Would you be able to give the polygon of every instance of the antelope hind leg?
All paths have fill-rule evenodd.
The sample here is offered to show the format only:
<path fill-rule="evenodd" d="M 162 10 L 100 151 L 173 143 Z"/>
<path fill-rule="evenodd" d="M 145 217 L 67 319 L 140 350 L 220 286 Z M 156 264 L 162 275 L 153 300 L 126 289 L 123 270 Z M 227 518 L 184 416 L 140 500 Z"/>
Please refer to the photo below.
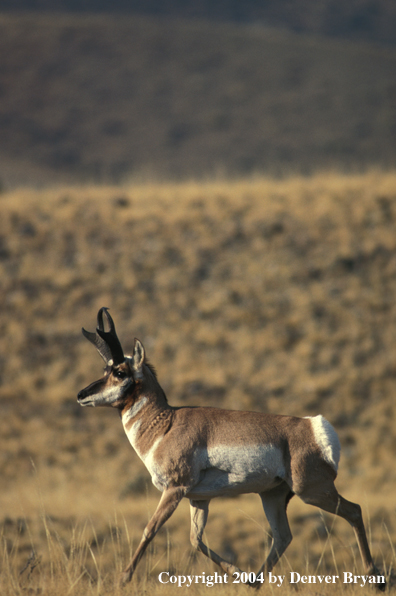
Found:
<path fill-rule="evenodd" d="M 310 486 L 309 490 L 298 492 L 298 496 L 305 502 L 309 504 L 314 505 L 326 511 L 336 515 L 348 521 L 354 530 L 361 556 L 365 569 L 365 573 L 370 576 L 377 576 L 382 575 L 374 563 L 368 543 L 360 506 L 345 499 L 340 495 L 332 482 L 315 487 Z M 375 583 L 376 587 L 383 592 L 386 588 L 386 583 Z"/>

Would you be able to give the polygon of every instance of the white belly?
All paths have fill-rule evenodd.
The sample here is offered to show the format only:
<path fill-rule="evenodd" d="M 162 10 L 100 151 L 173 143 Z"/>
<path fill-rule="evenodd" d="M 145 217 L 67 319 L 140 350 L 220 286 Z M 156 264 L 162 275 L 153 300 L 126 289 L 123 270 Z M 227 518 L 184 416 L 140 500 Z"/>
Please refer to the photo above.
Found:
<path fill-rule="evenodd" d="M 213 447 L 206 451 L 206 465 L 202 466 L 204 453 L 200 453 L 201 466 L 199 480 L 188 493 L 187 497 L 194 499 L 204 499 L 220 495 L 235 494 L 250 492 L 261 492 L 277 485 L 285 476 L 285 471 L 281 449 L 272 445 L 242 446 L 234 447 L 223 446 Z"/>

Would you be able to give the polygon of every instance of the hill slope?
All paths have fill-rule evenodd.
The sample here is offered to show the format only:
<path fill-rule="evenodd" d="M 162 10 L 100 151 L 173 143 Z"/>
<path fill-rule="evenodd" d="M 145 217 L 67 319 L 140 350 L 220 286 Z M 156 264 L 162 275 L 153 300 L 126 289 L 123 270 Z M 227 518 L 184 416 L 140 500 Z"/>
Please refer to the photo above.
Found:
<path fill-rule="evenodd" d="M 100 306 L 109 306 L 126 353 L 130 352 L 135 335 L 141 339 L 172 405 L 205 405 L 307 416 L 322 412 L 335 426 L 341 437 L 342 454 L 337 485 L 345 497 L 362 504 L 374 555 L 382 569 L 394 568 L 395 516 L 395 473 L 396 317 L 396 174 L 374 172 L 359 176 L 326 175 L 277 181 L 261 178 L 231 182 L 69 188 L 41 191 L 14 191 L 1 196 L 0 243 L 0 379 L 0 447 L 2 560 L 1 591 L 13 596 L 23 591 L 39 594 L 122 594 L 115 579 L 158 501 L 158 491 L 146 488 L 149 475 L 128 443 L 116 412 L 104 408 L 82 409 L 76 402 L 77 391 L 102 375 L 102 362 L 95 349 L 81 336 L 81 325 L 93 331 Z M 276 572 L 327 573 L 362 570 L 351 528 L 343 521 L 328 520 L 330 543 L 320 513 L 293 498 L 289 510 L 295 539 Z M 211 546 L 246 569 L 259 569 L 268 546 L 259 499 L 251 495 L 237 501 L 214 500 L 207 530 Z M 156 577 L 160 570 L 211 572 L 203 558 L 191 559 L 188 538 L 188 503 L 183 503 L 155 541 L 156 548 L 145 555 L 133 591 L 165 594 Z"/>
<path fill-rule="evenodd" d="M 320 0 L 266 0 L 262 3 L 255 0 L 215 0 L 149 0 L 86 0 L 82 3 L 75 0 L 0 0 L 0 10 L 22 10 L 88 12 L 137 13 L 175 17 L 208 19 L 220 21 L 226 21 L 256 23 L 285 28 L 295 31 L 388 43 L 396 43 L 396 8 L 393 0 Z"/>
<path fill-rule="evenodd" d="M 13 193 L 2 198 L 1 241 L 2 314 L 1 327 L 2 402 L 9 411 L 17 413 L 22 399 L 28 426 L 32 415 L 52 419 L 54 412 L 46 412 L 48 405 L 59 410 L 72 444 L 80 439 L 68 422 L 78 421 L 78 427 L 92 424 L 94 417 L 85 415 L 75 401 L 76 392 L 101 372 L 97 352 L 81 337 L 80 327 L 94 328 L 99 307 L 110 307 L 126 349 L 130 351 L 135 335 L 142 340 L 172 403 L 210 405 L 303 415 L 323 413 L 335 424 L 350 452 L 343 464 L 352 473 L 374 478 L 377 483 L 396 480 L 392 454 L 396 443 L 393 417 L 396 386 L 395 351 L 396 238 L 394 232 L 396 212 L 395 176 L 374 174 L 358 177 L 317 176 L 311 180 L 297 179 L 277 183 L 264 180 L 227 184 L 70 189 L 58 191 Z M 3 459 L 3 478 L 14 477 L 17 468 L 12 459 Z M 74 462 L 74 451 L 60 450 L 55 460 Z M 46 456 L 29 441 L 28 453 L 46 463 Z M 97 444 L 103 445 L 103 435 L 96 436 L 86 454 Z M 55 440 L 68 443 L 67 432 Z M 13 432 L 8 421 L 6 435 Z M 119 446 L 111 448 L 113 458 Z"/>
<path fill-rule="evenodd" d="M 0 17 L 0 52 L 2 56 L 0 72 L 0 179 L 5 185 L 71 179 L 106 181 L 119 181 L 143 172 L 168 177 L 186 177 L 225 171 L 234 175 L 258 171 L 282 172 L 291 170 L 310 171 L 325 167 L 354 168 L 373 163 L 388 166 L 396 162 L 396 107 L 395 94 L 396 50 L 379 49 L 368 45 L 325 40 L 268 29 L 142 17 L 24 16 L 4 16 Z"/>

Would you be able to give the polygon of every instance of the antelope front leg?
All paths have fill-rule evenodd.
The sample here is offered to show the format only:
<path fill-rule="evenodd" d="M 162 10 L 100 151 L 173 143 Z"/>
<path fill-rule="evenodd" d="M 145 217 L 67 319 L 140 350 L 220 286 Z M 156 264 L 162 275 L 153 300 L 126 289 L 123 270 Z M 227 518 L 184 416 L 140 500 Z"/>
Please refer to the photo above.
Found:
<path fill-rule="evenodd" d="M 191 526 L 191 533 L 190 538 L 192 546 L 209 558 L 221 568 L 225 572 L 230 575 L 236 572 L 241 573 L 241 570 L 224 559 L 205 545 L 202 539 L 203 532 L 208 518 L 209 501 L 203 501 L 190 500 Z"/>
<path fill-rule="evenodd" d="M 158 531 L 174 512 L 181 500 L 185 495 L 187 489 L 180 487 L 173 488 L 170 488 L 164 491 L 154 514 L 145 528 L 141 541 L 134 554 L 129 564 L 122 574 L 122 583 L 126 583 L 130 581 L 135 570 L 147 547 Z"/>

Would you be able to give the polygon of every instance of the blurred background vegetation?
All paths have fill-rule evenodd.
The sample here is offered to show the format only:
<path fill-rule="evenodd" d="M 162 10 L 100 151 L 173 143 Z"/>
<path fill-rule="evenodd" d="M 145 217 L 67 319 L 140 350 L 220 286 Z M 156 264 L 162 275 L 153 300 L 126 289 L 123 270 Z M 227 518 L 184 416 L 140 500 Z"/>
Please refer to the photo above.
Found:
<path fill-rule="evenodd" d="M 142 341 L 172 405 L 208 405 L 298 415 L 324 414 L 337 428 L 343 448 L 338 485 L 345 497 L 362 503 L 374 553 L 387 570 L 393 564 L 396 535 L 394 454 L 396 447 L 394 404 L 396 389 L 395 295 L 396 275 L 396 85 L 395 8 L 392 2 L 167 2 L 95 2 L 29 2 L 0 0 L 0 443 L 2 568 L 7 570 L 1 593 L 17 594 L 21 587 L 18 575 L 34 549 L 42 579 L 61 573 L 65 594 L 93 587 L 101 594 L 101 578 L 108 573 L 109 593 L 114 593 L 114 574 L 126 561 L 131 540 L 135 544 L 158 497 L 143 466 L 131 450 L 115 411 L 81 409 L 76 402 L 76 392 L 101 374 L 101 359 L 80 333 L 81 326 L 93 330 L 99 307 L 109 306 L 126 352 L 136 336 Z M 207 530 L 219 552 L 244 567 L 259 568 L 269 543 L 259 504 L 248 499 L 220 504 Z M 329 547 L 320 514 L 291 500 L 292 531 L 298 539 L 290 546 L 288 565 L 299 571 L 355 564 L 356 549 L 351 530 L 342 523 L 331 530 L 338 540 L 337 553 Z M 188 511 L 181 506 L 169 526 L 183 553 L 188 552 Z M 170 564 L 162 557 L 171 543 L 165 529 L 147 560 L 146 574 Z M 52 593 L 39 581 L 29 593 Z M 208 569 L 198 559 L 196 573 Z M 192 563 L 184 553 L 184 569 Z"/>
<path fill-rule="evenodd" d="M 206 175 L 249 175 L 258 171 L 277 175 L 292 171 L 308 173 L 325 168 L 360 169 L 374 164 L 391 168 L 396 161 L 396 11 L 394 2 L 214 2 L 156 2 L 128 3 L 129 10 L 120 15 L 127 3 L 107 3 L 43 2 L 11 4 L 37 11 L 0 11 L 0 179 L 4 186 L 62 181 L 122 183 L 136 175 L 175 179 Z M 104 11 L 86 12 L 95 5 Z M 0 0 L 0 10 L 8 7 L 4 0 Z"/>

